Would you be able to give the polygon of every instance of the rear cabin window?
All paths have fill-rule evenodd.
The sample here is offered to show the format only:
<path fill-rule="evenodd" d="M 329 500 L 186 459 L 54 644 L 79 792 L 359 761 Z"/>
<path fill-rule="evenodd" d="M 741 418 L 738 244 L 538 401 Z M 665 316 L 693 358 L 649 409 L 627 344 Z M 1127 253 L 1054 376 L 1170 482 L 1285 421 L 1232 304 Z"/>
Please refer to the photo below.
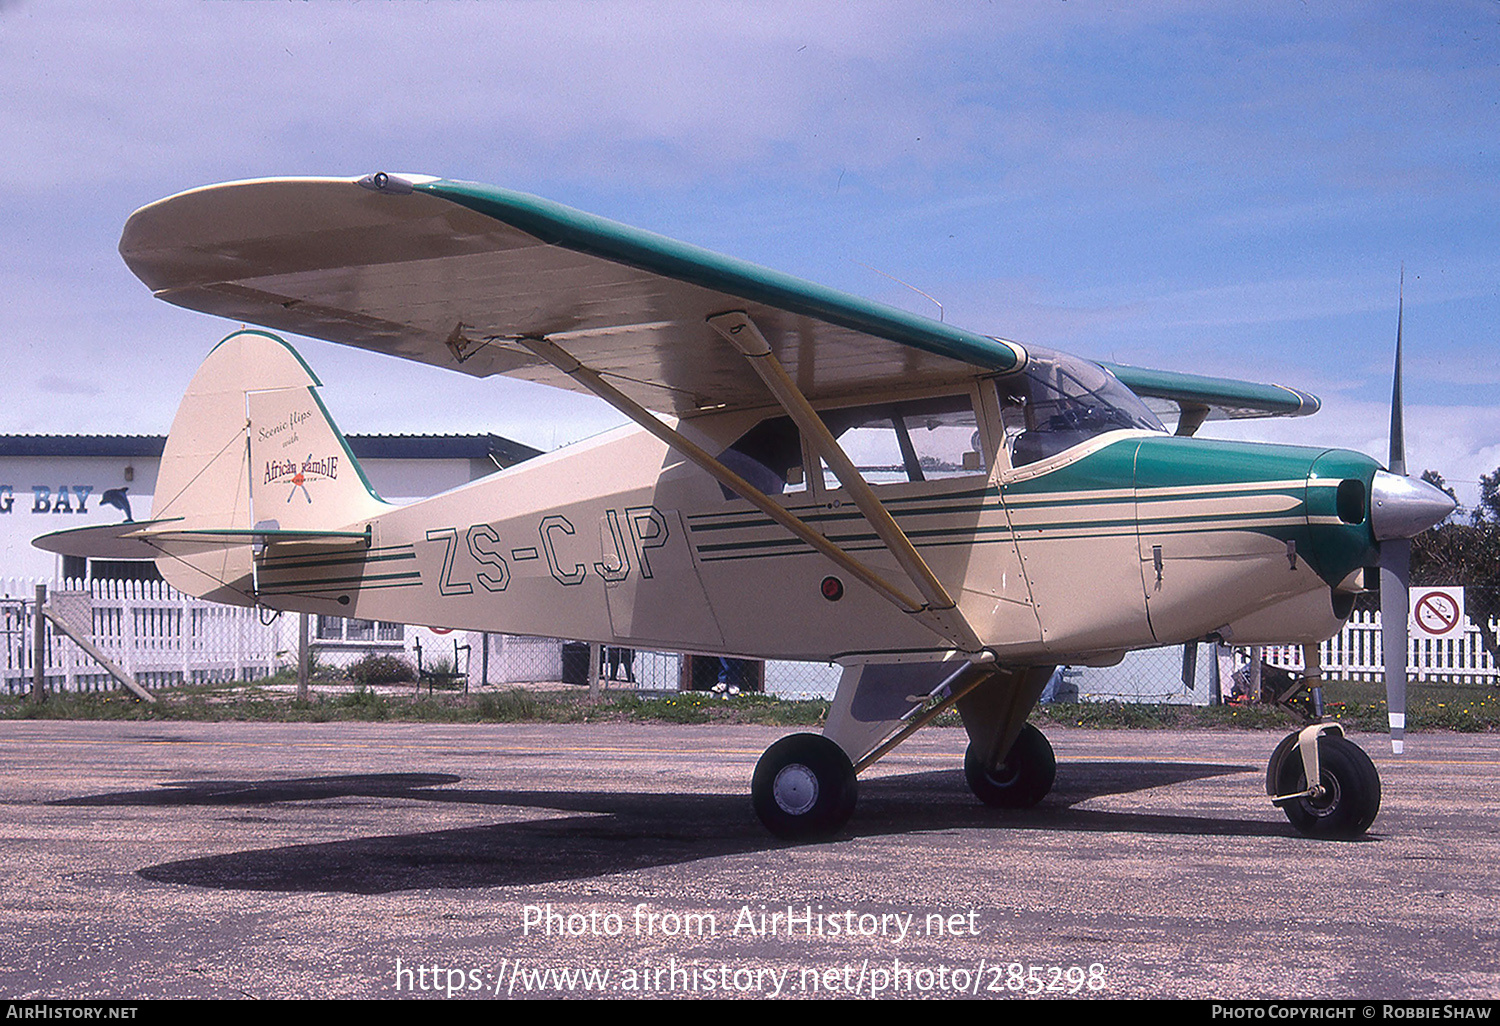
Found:
<path fill-rule="evenodd" d="M 720 461 L 765 494 L 775 495 L 804 491 L 807 487 L 804 473 L 800 432 L 788 416 L 761 421 L 719 455 Z M 727 499 L 739 497 L 730 489 L 721 483 L 720 487 Z"/>

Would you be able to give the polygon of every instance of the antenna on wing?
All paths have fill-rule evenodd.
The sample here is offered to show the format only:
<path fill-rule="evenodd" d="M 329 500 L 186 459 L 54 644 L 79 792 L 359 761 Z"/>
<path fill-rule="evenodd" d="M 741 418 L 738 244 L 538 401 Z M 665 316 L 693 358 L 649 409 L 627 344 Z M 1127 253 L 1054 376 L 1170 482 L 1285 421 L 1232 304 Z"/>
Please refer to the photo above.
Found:
<path fill-rule="evenodd" d="M 943 305 L 930 294 L 903 280 L 860 261 L 852 261 L 863 267 L 900 284 L 922 296 L 936 305 L 939 311 L 939 321 L 943 323 L 944 317 Z"/>

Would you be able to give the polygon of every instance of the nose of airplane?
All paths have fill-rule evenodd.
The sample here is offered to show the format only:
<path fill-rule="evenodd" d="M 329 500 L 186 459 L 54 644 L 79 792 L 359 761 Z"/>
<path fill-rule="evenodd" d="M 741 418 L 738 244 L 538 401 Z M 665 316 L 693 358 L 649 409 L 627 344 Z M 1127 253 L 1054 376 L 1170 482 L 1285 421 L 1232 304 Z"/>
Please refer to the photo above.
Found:
<path fill-rule="evenodd" d="M 1411 538 L 1446 518 L 1456 507 L 1455 500 L 1440 489 L 1424 481 L 1382 471 L 1376 471 L 1372 485 L 1370 517 L 1374 536 L 1378 541 Z"/>

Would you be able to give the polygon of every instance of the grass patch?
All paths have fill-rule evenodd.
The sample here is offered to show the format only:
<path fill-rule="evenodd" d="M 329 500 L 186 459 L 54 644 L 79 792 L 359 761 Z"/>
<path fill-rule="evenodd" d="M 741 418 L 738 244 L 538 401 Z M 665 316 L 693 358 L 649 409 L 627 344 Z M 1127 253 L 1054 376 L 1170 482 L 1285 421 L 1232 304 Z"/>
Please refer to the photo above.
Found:
<path fill-rule="evenodd" d="M 691 724 L 751 724 L 819 729 L 828 715 L 828 701 L 784 701 L 758 693 L 727 697 L 701 691 L 656 695 L 605 691 L 598 702 L 590 702 L 586 689 L 555 691 L 507 690 L 472 693 L 419 693 L 405 689 L 324 690 L 314 685 L 306 702 L 275 688 L 278 678 L 250 683 L 226 683 L 159 689 L 156 704 L 143 703 L 122 692 L 61 693 L 37 703 L 24 696 L 0 696 L 0 719 L 32 719 L 328 722 L 332 721 L 481 723 L 647 722 Z M 1031 714 L 1036 723 L 1097 728 L 1292 730 L 1303 721 L 1279 707 L 1256 705 L 1197 706 L 1090 702 L 1041 706 Z M 1408 731 L 1439 730 L 1462 732 L 1500 731 L 1500 690 L 1477 687 L 1413 685 L 1408 692 Z M 1382 733 L 1387 729 L 1382 685 L 1333 683 L 1325 686 L 1325 711 L 1330 718 L 1357 732 Z M 950 709 L 936 719 L 935 726 L 958 727 L 962 723 L 956 711 Z"/>
<path fill-rule="evenodd" d="M 1302 718 L 1276 705 L 1235 705 L 1201 706 L 1101 702 L 1041 705 L 1031 717 L 1039 722 L 1102 728 L 1127 728 L 1292 730 L 1304 722 Z M 1500 690 L 1478 686 L 1411 684 L 1407 690 L 1407 731 L 1437 730 L 1480 732 L 1500 730 Z M 1330 682 L 1324 686 L 1324 711 L 1326 717 L 1358 732 L 1382 733 L 1389 729 L 1383 684 Z"/>
<path fill-rule="evenodd" d="M 156 689 L 157 703 L 143 703 L 122 692 L 57 693 L 38 703 L 25 696 L 0 696 L 0 719 L 57 719 L 174 721 L 385 722 L 598 722 L 723 723 L 820 727 L 827 715 L 827 701 L 783 701 L 764 695 L 723 696 L 696 692 L 660 695 L 605 692 L 598 702 L 589 702 L 587 690 L 541 691 L 514 689 L 466 694 L 361 687 L 354 690 L 328 691 L 314 685 L 307 701 L 270 688 L 281 682 L 273 678 L 249 684 L 196 685 Z"/>

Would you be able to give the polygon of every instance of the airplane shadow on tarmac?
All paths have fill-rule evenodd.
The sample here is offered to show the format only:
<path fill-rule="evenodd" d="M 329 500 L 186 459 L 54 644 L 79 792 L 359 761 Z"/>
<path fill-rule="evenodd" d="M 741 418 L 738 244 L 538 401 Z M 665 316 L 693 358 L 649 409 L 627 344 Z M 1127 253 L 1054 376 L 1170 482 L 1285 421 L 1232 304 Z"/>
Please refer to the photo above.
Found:
<path fill-rule="evenodd" d="M 137 871 L 151 881 L 220 889 L 374 894 L 408 889 L 493 887 L 575 879 L 791 846 L 766 834 L 751 812 L 747 795 L 497 790 L 453 788 L 462 778 L 448 774 L 372 774 L 250 781 L 227 780 L 172 783 L 154 789 L 65 799 L 52 804 L 81 806 L 238 807 L 276 806 L 284 817 L 287 804 L 333 798 L 364 797 L 546 810 L 563 815 L 476 827 L 261 849 L 162 863 Z M 971 797 L 959 771 L 930 771 L 861 780 L 859 806 L 842 840 L 942 830 L 1033 830 L 1156 834 L 1287 836 L 1288 823 L 1080 809 L 1073 806 L 1096 796 L 1131 792 L 1196 779 L 1250 772 L 1252 767 L 1218 764 L 1092 762 L 1060 766 L 1054 791 L 1034 810 L 1014 811 L 985 808 Z"/>

